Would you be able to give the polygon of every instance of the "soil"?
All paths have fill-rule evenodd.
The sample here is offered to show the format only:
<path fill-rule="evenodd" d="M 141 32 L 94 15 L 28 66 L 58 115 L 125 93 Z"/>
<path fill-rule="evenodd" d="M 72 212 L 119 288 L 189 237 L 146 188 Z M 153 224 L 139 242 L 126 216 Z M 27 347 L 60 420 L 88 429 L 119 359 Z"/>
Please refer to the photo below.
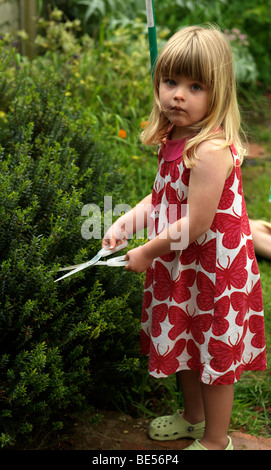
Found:
<path fill-rule="evenodd" d="M 182 439 L 174 441 L 165 441 L 163 442 L 151 440 L 147 434 L 147 429 L 150 419 L 135 418 L 117 411 L 99 410 L 100 419 L 93 425 L 93 415 L 89 412 L 85 413 L 74 425 L 65 439 L 57 446 L 61 450 L 82 450 L 103 451 L 107 450 L 118 451 L 126 451 L 130 450 L 137 451 L 178 451 L 183 449 L 193 442 L 191 439 Z M 230 430 L 229 434 L 233 442 L 234 450 L 271 450 L 271 438 L 259 437 L 249 435 L 239 431 Z M 94 416 L 97 417 L 97 409 Z"/>
<path fill-rule="evenodd" d="M 267 151 L 266 153 L 266 149 L 260 145 L 256 143 L 251 143 L 249 144 L 248 155 L 245 157 L 248 159 L 262 158 L 266 157 Z"/>

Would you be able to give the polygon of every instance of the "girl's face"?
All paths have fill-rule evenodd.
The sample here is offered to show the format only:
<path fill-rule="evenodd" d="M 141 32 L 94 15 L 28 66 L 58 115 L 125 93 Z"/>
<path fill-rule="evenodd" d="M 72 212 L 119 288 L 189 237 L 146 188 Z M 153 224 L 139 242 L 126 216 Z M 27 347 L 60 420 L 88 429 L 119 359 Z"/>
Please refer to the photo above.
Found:
<path fill-rule="evenodd" d="M 192 79 L 179 75 L 177 75 L 170 78 L 165 77 L 160 80 L 159 93 L 159 98 L 162 110 L 167 118 L 175 127 L 173 134 L 174 139 L 181 138 L 188 134 L 186 128 L 202 120 L 207 115 L 208 107 L 208 101 L 209 93 L 207 87 Z"/>

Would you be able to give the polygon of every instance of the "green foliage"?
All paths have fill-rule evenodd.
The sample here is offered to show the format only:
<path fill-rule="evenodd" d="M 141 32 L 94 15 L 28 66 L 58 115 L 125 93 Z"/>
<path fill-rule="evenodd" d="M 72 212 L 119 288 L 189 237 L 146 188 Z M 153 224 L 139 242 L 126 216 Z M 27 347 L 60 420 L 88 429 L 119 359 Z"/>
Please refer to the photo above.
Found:
<path fill-rule="evenodd" d="M 109 148 L 117 148 L 118 162 L 121 167 L 135 182 L 127 193 L 127 199 L 123 202 L 131 204 L 139 200 L 151 191 L 154 176 L 156 169 L 156 160 L 153 156 L 153 150 L 141 148 L 139 136 L 142 126 L 149 114 L 152 100 L 151 73 L 149 60 L 148 39 L 145 22 L 136 18 L 132 30 L 129 25 L 109 28 L 107 18 L 102 23 L 97 41 L 88 35 L 79 36 L 76 41 L 77 23 L 72 26 L 73 22 L 69 22 L 69 29 L 64 21 L 64 15 L 57 10 L 53 10 L 48 19 L 40 19 L 38 24 L 40 33 L 37 38 L 40 54 L 35 60 L 32 65 L 37 71 L 53 67 L 60 70 L 63 84 L 70 94 L 70 99 L 77 98 L 84 104 L 85 113 L 91 121 L 96 134 L 100 136 L 101 141 L 107 142 Z M 70 46 L 67 54 L 61 40 L 66 34 L 69 30 L 70 40 L 66 39 Z M 158 35 L 159 41 L 163 41 L 169 30 L 161 30 Z M 124 130 L 127 137 L 123 138 L 118 135 L 120 130 Z M 137 164 L 130 167 L 131 160 Z"/>
<path fill-rule="evenodd" d="M 270 27 L 271 19 L 269 12 L 271 7 L 271 0 L 259 0 L 256 4 L 254 0 L 233 1 L 229 0 L 197 0 L 193 1 L 189 0 L 166 0 L 162 2 L 155 2 L 156 17 L 158 25 L 165 25 L 175 32 L 180 26 L 185 25 L 209 23 L 217 24 L 223 30 L 237 29 L 243 34 L 247 35 L 248 45 L 248 50 L 243 54 L 244 48 L 238 51 L 238 57 L 247 65 L 255 63 L 259 75 L 258 79 L 266 85 L 271 85 L 271 73 L 269 64 L 271 49 L 271 31 Z"/>
<path fill-rule="evenodd" d="M 14 55 L 2 48 L 1 74 L 3 110 L 1 116 L 0 178 L 1 220 L 0 244 L 1 252 L 0 291 L 0 403 L 1 445 L 21 445 L 37 434 L 61 429 L 63 413 L 68 410 L 76 411 L 95 399 L 97 395 L 110 402 L 123 387 L 117 382 L 121 371 L 127 378 L 139 368 L 138 340 L 142 279 L 121 269 L 113 271 L 105 267 L 86 270 L 71 278 L 55 284 L 59 266 L 87 261 L 100 247 L 100 240 L 83 240 L 80 229 L 84 219 L 80 214 L 85 203 L 95 203 L 103 209 L 103 196 L 113 194 L 117 201 L 126 194 L 122 172 L 116 167 L 114 153 L 108 158 L 109 148 L 97 141 L 93 127 L 93 115 L 88 113 L 66 88 L 58 66 L 55 70 L 52 61 L 49 67 L 39 69 L 37 64 L 22 63 L 20 69 L 15 68 Z"/>
<path fill-rule="evenodd" d="M 44 16 L 53 6 L 67 13 L 69 18 L 76 18 L 81 20 L 83 31 L 93 36 L 99 35 L 99 30 L 105 17 L 108 17 L 113 24 L 132 25 L 132 21 L 140 16 L 145 14 L 145 0 L 129 0 L 124 4 L 122 0 L 52 0 L 44 0 L 42 12 Z"/>
<path fill-rule="evenodd" d="M 154 4 L 157 29 L 167 27 L 171 34 L 186 25 L 210 23 L 217 24 L 222 30 L 229 29 L 238 29 L 242 34 L 246 34 L 248 39 L 248 47 L 236 51 L 239 64 L 238 71 L 244 66 L 244 70 L 249 66 L 249 71 L 254 68 L 253 77 L 255 77 L 255 69 L 259 74 L 258 79 L 266 85 L 271 85 L 271 73 L 269 64 L 271 51 L 271 18 L 270 14 L 271 0 L 260 0 L 256 3 L 252 0 L 245 0 L 232 2 L 231 0 L 163 0 L 163 2 L 155 1 Z M 64 11 L 70 18 L 81 19 L 83 31 L 98 39 L 105 20 L 107 25 L 107 30 L 119 26 L 134 28 L 135 18 L 145 18 L 145 0 L 129 0 L 125 2 L 118 0 L 53 0 L 43 0 L 43 14 L 47 13 L 49 4 L 57 7 Z M 246 78 L 246 82 L 249 82 L 244 71 L 240 74 L 240 78 Z"/>

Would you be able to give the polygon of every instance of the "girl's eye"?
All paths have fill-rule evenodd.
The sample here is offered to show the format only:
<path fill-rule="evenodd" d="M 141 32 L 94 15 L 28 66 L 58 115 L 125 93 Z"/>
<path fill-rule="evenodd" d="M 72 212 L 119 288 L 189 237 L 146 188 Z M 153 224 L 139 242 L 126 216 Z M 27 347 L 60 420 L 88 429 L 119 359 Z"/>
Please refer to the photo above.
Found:
<path fill-rule="evenodd" d="M 177 83 L 173 80 L 171 79 L 167 79 L 166 78 L 165 83 L 170 86 L 175 86 L 176 84 Z"/>
<path fill-rule="evenodd" d="M 197 83 L 195 83 L 191 85 L 192 90 L 194 91 L 198 91 L 202 90 L 202 86 Z"/>

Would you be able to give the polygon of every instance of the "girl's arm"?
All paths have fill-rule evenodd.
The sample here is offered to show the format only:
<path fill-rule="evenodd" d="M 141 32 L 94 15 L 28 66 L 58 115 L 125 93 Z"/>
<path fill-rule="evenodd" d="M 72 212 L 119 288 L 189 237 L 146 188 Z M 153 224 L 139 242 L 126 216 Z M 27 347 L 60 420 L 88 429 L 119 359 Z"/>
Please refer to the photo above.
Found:
<path fill-rule="evenodd" d="M 121 244 L 125 240 L 129 239 L 129 236 L 143 229 L 148 226 L 149 218 L 151 211 L 151 193 L 132 209 L 120 217 L 110 228 L 106 233 L 102 241 L 102 247 L 103 247 L 109 244 L 112 249 L 117 245 Z"/>
<path fill-rule="evenodd" d="M 128 252 L 126 258 L 129 262 L 126 266 L 126 270 L 132 270 L 136 272 L 142 272 L 152 263 L 153 259 L 161 256 L 177 249 L 183 249 L 196 240 L 209 229 L 213 221 L 224 187 L 225 181 L 232 171 L 233 165 L 233 160 L 231 152 L 228 146 L 222 149 L 217 147 L 218 141 L 206 141 L 199 145 L 197 153 L 198 157 L 194 166 L 190 172 L 190 176 L 188 198 L 188 214 L 180 219 L 144 245 Z"/>

